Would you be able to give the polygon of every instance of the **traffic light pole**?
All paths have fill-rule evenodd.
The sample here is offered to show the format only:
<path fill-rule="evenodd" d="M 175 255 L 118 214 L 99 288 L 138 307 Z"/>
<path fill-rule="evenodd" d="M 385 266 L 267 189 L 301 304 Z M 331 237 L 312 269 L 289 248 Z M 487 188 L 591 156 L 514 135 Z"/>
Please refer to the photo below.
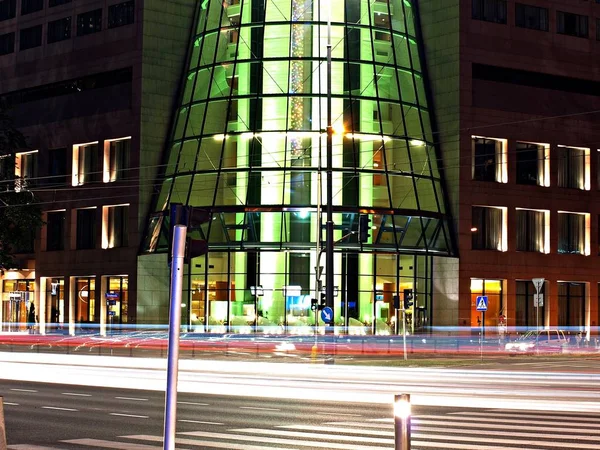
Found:
<path fill-rule="evenodd" d="M 175 444 L 176 416 L 179 346 L 183 279 L 185 248 L 186 243 L 187 227 L 182 225 L 175 225 L 173 228 L 173 234 L 171 266 L 171 281 L 169 327 L 168 354 L 167 367 L 167 385 L 165 402 L 164 425 L 164 450 L 175 450 Z"/>
<path fill-rule="evenodd" d="M 332 83 L 331 75 L 332 61 L 331 28 L 331 2 L 328 0 L 327 35 L 327 131 L 326 154 L 326 171 L 327 175 L 326 184 L 327 193 L 326 212 L 327 216 L 326 229 L 326 298 L 327 306 L 331 307 L 334 312 L 331 324 L 333 329 L 335 329 L 334 319 L 335 315 L 334 304 L 334 236 L 333 209 L 333 179 L 332 172 L 333 160 L 332 156 L 333 146 L 332 107 L 331 87 Z"/>

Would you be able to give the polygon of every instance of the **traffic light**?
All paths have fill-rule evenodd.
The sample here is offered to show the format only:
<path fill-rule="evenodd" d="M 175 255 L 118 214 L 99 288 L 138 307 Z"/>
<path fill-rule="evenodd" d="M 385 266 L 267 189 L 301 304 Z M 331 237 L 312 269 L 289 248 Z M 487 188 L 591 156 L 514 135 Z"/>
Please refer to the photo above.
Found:
<path fill-rule="evenodd" d="M 318 303 L 317 299 L 311 298 L 311 310 L 313 311 L 317 311 L 318 307 Z"/>
<path fill-rule="evenodd" d="M 359 217 L 359 241 L 362 242 L 367 242 L 370 236 L 369 232 L 371 228 L 370 225 L 371 220 L 370 220 L 369 216 L 365 214 L 361 214 Z"/>
<path fill-rule="evenodd" d="M 321 294 L 320 292 L 320 305 L 321 307 L 326 306 L 326 293 L 322 292 Z"/>
<path fill-rule="evenodd" d="M 404 308 L 405 310 L 411 308 L 414 302 L 413 301 L 413 293 L 412 289 L 405 289 L 404 292 L 404 301 L 403 299 L 404 304 Z"/>
<path fill-rule="evenodd" d="M 400 307 L 399 295 L 393 295 L 393 301 L 394 307 L 395 309 L 399 309 Z"/>

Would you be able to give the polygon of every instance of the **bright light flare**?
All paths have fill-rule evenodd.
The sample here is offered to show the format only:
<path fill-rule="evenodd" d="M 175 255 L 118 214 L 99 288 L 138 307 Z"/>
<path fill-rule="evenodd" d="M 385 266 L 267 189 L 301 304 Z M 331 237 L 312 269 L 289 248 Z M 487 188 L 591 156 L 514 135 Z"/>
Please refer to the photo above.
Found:
<path fill-rule="evenodd" d="M 411 407 L 410 398 L 409 394 L 401 394 L 395 396 L 394 407 L 394 413 L 395 417 L 399 418 L 404 420 L 410 417 L 411 413 Z"/>

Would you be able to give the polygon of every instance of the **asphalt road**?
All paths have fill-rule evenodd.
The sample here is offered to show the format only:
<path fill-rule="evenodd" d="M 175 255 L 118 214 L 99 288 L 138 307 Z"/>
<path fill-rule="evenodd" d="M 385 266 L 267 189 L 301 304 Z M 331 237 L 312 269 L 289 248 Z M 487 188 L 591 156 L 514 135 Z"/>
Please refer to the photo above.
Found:
<path fill-rule="evenodd" d="M 234 450 L 285 449 L 320 449 L 363 450 L 394 449 L 391 405 L 327 401 L 274 399 L 180 393 L 178 397 L 177 430 L 177 449 L 202 449 L 221 448 Z M 138 450 L 162 448 L 164 397 L 162 392 L 12 381 L 0 381 L 0 391 L 3 397 L 9 450 L 89 449 L 96 448 Z M 567 449 L 595 450 L 600 448 L 600 412 L 586 413 L 470 408 L 455 408 L 414 406 L 412 418 L 412 449 L 468 450 Z"/>

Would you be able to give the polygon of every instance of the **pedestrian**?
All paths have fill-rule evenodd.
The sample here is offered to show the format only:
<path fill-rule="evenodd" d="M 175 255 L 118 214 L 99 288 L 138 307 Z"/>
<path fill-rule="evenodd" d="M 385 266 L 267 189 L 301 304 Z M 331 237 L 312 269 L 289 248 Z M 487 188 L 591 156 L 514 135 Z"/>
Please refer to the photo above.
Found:
<path fill-rule="evenodd" d="M 34 302 L 31 302 L 29 311 L 28 316 L 28 328 L 30 329 L 30 333 L 32 333 L 34 329 L 36 321 L 35 312 L 35 307 Z"/>

